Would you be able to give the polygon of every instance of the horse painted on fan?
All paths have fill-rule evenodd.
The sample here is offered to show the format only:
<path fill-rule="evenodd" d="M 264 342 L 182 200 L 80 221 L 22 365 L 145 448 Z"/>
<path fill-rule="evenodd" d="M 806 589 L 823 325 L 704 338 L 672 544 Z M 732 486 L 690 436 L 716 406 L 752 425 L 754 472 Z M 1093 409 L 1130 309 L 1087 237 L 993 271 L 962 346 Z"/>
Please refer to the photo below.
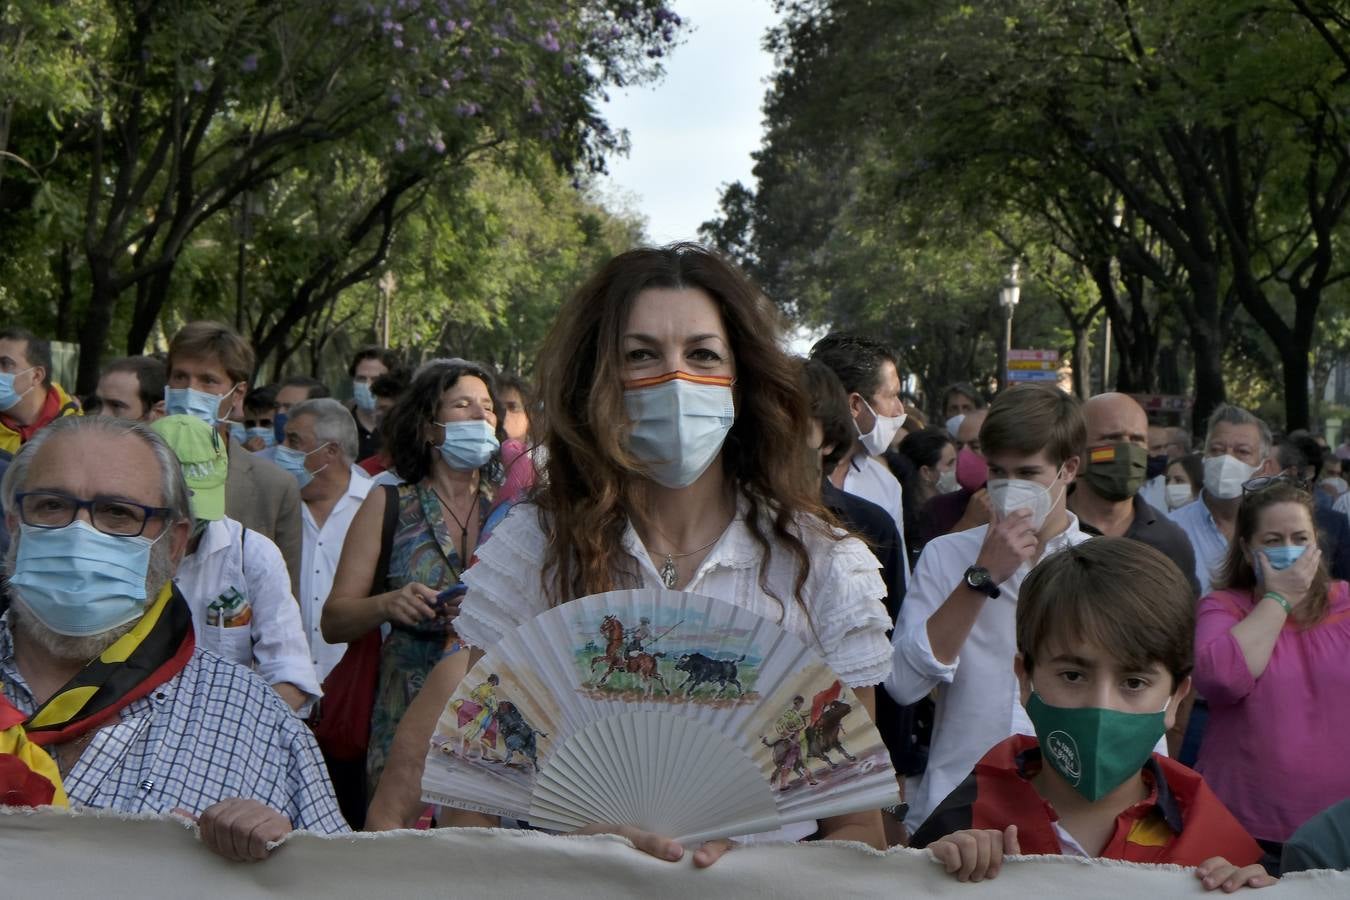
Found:
<path fill-rule="evenodd" d="M 775 768 L 769 784 L 774 784 L 789 769 L 800 771 L 798 765 L 805 764 L 805 774 L 814 782 L 809 769 L 809 759 L 816 758 L 824 760 L 833 771 L 844 764 L 835 762 L 827 755 L 831 751 L 837 751 L 850 762 L 856 761 L 856 757 L 849 753 L 840 740 L 843 732 L 842 722 L 851 710 L 851 705 L 845 701 L 836 699 L 824 705 L 820 713 L 804 730 L 805 742 L 805 755 L 791 753 L 798 740 L 796 736 L 785 736 L 771 743 L 761 736 L 761 742 L 772 750 Z"/>
<path fill-rule="evenodd" d="M 591 658 L 590 667 L 592 674 L 600 662 L 608 662 L 608 668 L 596 684 L 601 687 L 615 671 L 637 676 L 641 679 L 647 691 L 651 692 L 653 680 L 667 693 L 671 692 L 658 670 L 658 660 L 666 655 L 661 652 L 651 653 L 644 651 L 629 656 L 625 651 L 625 630 L 621 621 L 613 615 L 605 615 L 599 629 L 606 642 L 605 654 Z"/>

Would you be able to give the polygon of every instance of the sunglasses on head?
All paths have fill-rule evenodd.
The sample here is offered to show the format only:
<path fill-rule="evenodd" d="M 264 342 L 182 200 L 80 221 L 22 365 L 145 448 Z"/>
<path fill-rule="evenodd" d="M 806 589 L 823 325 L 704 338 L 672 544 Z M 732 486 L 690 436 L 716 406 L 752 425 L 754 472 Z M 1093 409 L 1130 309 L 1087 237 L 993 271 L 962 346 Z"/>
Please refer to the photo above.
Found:
<path fill-rule="evenodd" d="M 1247 481 L 1242 486 L 1244 495 L 1256 493 L 1273 486 L 1282 484 L 1289 485 L 1305 492 L 1309 490 L 1309 485 L 1308 481 L 1293 475 L 1281 473 L 1276 475 L 1256 477 Z"/>

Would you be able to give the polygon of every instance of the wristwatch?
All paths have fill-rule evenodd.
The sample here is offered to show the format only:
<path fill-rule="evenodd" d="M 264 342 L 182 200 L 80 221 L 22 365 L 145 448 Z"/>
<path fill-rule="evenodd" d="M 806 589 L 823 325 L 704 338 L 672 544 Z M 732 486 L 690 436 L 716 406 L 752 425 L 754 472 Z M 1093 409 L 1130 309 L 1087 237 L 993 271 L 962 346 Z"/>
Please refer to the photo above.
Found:
<path fill-rule="evenodd" d="M 964 578 L 965 584 L 973 590 L 984 594 L 993 600 L 1001 596 L 1001 590 L 994 582 L 990 573 L 987 569 L 979 566 L 971 566 L 965 571 Z"/>

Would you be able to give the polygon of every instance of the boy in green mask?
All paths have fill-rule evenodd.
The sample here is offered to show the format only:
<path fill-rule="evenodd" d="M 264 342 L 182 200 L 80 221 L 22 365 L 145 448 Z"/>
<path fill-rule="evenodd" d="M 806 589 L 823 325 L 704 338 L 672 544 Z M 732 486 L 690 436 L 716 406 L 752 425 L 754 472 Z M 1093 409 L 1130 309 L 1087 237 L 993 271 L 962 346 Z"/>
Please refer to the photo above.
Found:
<path fill-rule="evenodd" d="M 1263 852 L 1194 771 L 1152 752 L 1190 688 L 1195 620 L 1192 590 L 1179 568 L 1159 551 L 1130 539 L 1101 537 L 1064 549 L 1039 563 L 1023 584 L 1016 613 L 1017 656 L 1013 666 L 1036 736 L 1016 735 L 996 744 L 916 832 L 910 847 L 926 848 L 962 882 L 996 877 L 1006 854 L 1059 854 L 1195 867 L 1205 889 L 1267 886 L 1275 882 L 1258 863 Z"/>

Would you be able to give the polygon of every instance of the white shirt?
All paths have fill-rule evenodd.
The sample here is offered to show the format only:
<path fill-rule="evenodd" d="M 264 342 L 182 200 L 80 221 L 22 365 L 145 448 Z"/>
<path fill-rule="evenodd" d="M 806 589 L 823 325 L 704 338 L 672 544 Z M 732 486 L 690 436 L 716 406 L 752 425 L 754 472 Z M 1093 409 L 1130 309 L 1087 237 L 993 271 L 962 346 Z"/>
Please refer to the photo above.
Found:
<path fill-rule="evenodd" d="M 902 486 L 884 462 L 874 457 L 863 455 L 855 455 L 849 461 L 843 487 L 844 491 L 867 500 L 879 506 L 891 516 L 895 523 L 900 543 L 900 557 L 906 568 L 906 575 L 909 575 L 909 559 L 905 542 L 905 533 Z"/>
<path fill-rule="evenodd" d="M 191 611 L 197 644 L 231 661 L 255 669 L 268 684 L 288 682 L 313 699 L 321 694 L 301 620 L 299 608 L 292 594 L 289 574 L 278 547 L 264 535 L 245 528 L 229 517 L 209 523 L 202 535 L 196 552 L 182 559 L 175 580 Z"/>
<path fill-rule="evenodd" d="M 323 638 L 320 627 L 322 607 L 329 596 L 347 532 L 356 513 L 374 485 L 362 469 L 352 465 L 348 488 L 331 510 L 322 528 L 318 527 L 307 503 L 301 503 L 303 529 L 302 568 L 299 580 L 301 618 L 309 644 L 311 659 L 320 684 L 343 657 L 347 644 L 329 644 Z"/>
<path fill-rule="evenodd" d="M 692 580 L 681 590 L 725 601 L 775 621 L 810 644 L 818 644 L 825 660 L 845 684 L 857 688 L 882 683 L 891 668 L 891 654 L 885 635 L 891 623 L 881 598 L 887 594 L 876 559 L 862 542 L 850 536 L 836 542 L 808 529 L 804 535 L 812 568 L 802 593 L 811 621 L 795 598 L 795 557 L 782 550 L 772 553 L 764 582 L 782 602 L 764 591 L 759 583 L 762 552 L 745 524 L 743 507 L 701 564 Z M 534 505 L 518 504 L 476 551 L 477 562 L 463 574 L 468 589 L 455 624 L 458 634 L 471 645 L 489 651 L 508 632 L 551 607 L 540 577 L 547 543 Z M 659 573 L 630 523 L 623 538 L 624 547 L 633 558 L 643 586 L 663 587 Z"/>
<path fill-rule="evenodd" d="M 1200 498 L 1170 512 L 1169 516 L 1185 533 L 1191 544 L 1194 553 L 1197 579 L 1202 597 L 1208 594 L 1215 571 L 1222 565 L 1229 548 L 1229 539 L 1219 528 L 1203 499 L 1205 495 L 1202 490 Z"/>
<path fill-rule="evenodd" d="M 1021 703 L 1018 682 L 1012 670 L 1016 652 L 1015 618 L 1018 590 L 1036 561 L 1025 563 L 1000 587 L 1002 596 L 986 601 L 956 659 L 948 666 L 935 658 L 927 633 L 928 620 L 963 581 L 965 570 L 975 563 L 989 525 L 941 536 L 924 546 L 893 634 L 893 667 L 885 687 L 897 704 L 912 704 L 936 689 L 936 711 L 927 768 L 913 794 L 906 793 L 911 806 L 905 822 L 913 833 L 970 772 L 988 749 L 1013 734 L 1035 734 Z M 1042 557 L 1089 539 L 1072 513 L 1068 513 L 1068 527 L 1048 541 Z"/>

